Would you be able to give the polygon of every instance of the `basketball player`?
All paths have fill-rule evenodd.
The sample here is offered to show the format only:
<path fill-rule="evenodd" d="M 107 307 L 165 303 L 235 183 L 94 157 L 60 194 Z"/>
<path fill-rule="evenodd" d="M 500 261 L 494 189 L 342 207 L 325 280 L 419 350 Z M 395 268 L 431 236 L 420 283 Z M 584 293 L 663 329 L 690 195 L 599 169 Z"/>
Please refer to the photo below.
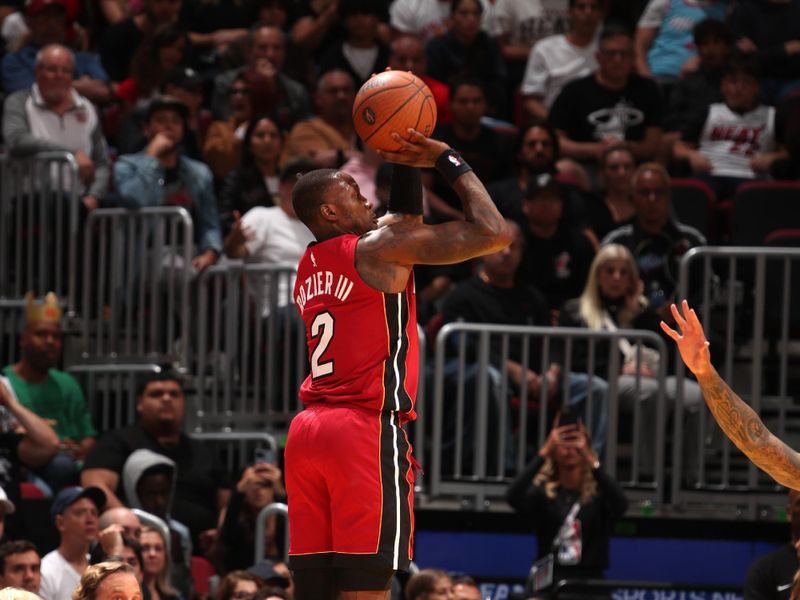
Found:
<path fill-rule="evenodd" d="M 711 364 L 709 346 L 702 327 L 695 313 L 684 299 L 682 306 L 683 316 L 674 303 L 671 308 L 678 332 L 662 321 L 661 327 L 677 344 L 684 363 L 695 375 L 710 409 L 721 429 L 751 461 L 781 484 L 791 489 L 800 490 L 800 455 L 780 440 L 769 431 L 752 408 L 739 398 L 723 380 Z"/>
<path fill-rule="evenodd" d="M 495 252 L 511 243 L 504 221 L 481 183 L 460 156 L 445 144 L 410 129 L 411 142 L 395 137 L 403 150 L 381 155 L 395 164 L 387 215 L 378 220 L 350 174 L 330 169 L 314 170 L 299 179 L 292 194 L 295 212 L 316 237 L 299 262 L 294 294 L 296 305 L 306 325 L 311 372 L 298 392 L 306 408 L 292 420 L 285 451 L 285 467 L 290 516 L 290 563 L 296 577 L 296 600 L 356 599 L 368 600 L 389 598 L 389 587 L 394 571 L 405 570 L 412 558 L 414 461 L 403 424 L 415 418 L 414 403 L 418 374 L 418 351 L 412 266 L 416 264 L 448 264 Z M 433 226 L 422 223 L 422 187 L 418 167 L 435 167 L 460 197 L 466 219 Z"/>

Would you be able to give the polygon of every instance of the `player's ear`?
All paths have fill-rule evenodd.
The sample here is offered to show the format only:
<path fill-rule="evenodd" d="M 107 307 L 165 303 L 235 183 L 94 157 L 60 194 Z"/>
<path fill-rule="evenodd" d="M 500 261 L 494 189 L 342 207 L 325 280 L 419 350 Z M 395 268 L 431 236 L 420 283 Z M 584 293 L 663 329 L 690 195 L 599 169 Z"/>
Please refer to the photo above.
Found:
<path fill-rule="evenodd" d="M 328 203 L 322 203 L 320 206 L 320 213 L 324 219 L 328 221 L 332 221 L 336 220 L 338 216 L 335 205 Z"/>

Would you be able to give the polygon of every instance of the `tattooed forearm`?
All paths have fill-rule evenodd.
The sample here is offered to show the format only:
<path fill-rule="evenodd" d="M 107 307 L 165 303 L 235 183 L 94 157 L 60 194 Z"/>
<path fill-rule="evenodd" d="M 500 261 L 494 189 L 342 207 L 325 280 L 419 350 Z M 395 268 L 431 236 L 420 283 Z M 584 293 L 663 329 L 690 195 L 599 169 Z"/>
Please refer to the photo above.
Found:
<path fill-rule="evenodd" d="M 739 398 L 713 368 L 709 373 L 699 376 L 698 380 L 708 406 L 721 429 L 742 452 L 759 467 L 781 484 L 794 489 L 800 489 L 800 455 L 789 447 L 770 432 L 752 408 Z"/>

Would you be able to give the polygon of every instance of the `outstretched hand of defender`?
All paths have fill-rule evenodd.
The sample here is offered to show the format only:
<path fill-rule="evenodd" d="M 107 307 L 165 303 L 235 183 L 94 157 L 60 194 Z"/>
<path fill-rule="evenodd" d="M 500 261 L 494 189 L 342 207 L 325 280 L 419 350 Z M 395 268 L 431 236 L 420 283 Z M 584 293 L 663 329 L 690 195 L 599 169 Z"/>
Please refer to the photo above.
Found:
<path fill-rule="evenodd" d="M 699 375 L 711 368 L 709 344 L 707 340 L 702 326 L 694 310 L 690 308 L 687 301 L 682 300 L 682 315 L 675 303 L 671 305 L 671 311 L 677 327 L 678 332 L 663 321 L 660 324 L 663 331 L 676 342 L 681 356 L 687 367 L 695 374 Z"/>
<path fill-rule="evenodd" d="M 432 139 L 409 127 L 407 131 L 407 139 L 402 137 L 397 132 L 390 135 L 402 148 L 398 151 L 392 152 L 381 150 L 377 152 L 385 161 L 416 167 L 434 167 L 439 156 L 450 148 L 446 143 Z"/>

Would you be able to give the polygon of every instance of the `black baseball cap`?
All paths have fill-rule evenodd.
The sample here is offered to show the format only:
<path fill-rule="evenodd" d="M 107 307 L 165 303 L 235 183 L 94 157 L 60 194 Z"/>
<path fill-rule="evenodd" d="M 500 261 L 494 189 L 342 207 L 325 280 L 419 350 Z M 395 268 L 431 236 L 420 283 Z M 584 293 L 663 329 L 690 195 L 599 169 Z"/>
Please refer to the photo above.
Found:
<path fill-rule="evenodd" d="M 79 486 L 70 486 L 62 489 L 55 497 L 51 508 L 51 515 L 54 519 L 57 515 L 61 515 L 70 506 L 82 498 L 88 498 L 94 503 L 100 513 L 107 502 L 106 494 L 100 488 L 92 486 L 84 488 Z"/>
<path fill-rule="evenodd" d="M 288 577 L 283 574 L 276 571 L 274 567 L 274 563 L 270 560 L 264 559 L 249 567 L 247 571 L 256 575 L 262 579 L 265 583 L 278 586 L 285 589 L 289 587 L 290 582 Z"/>
<path fill-rule="evenodd" d="M 148 105 L 145 114 L 145 122 L 149 121 L 156 112 L 166 109 L 175 110 L 185 121 L 188 117 L 188 107 L 182 102 L 176 98 L 164 95 L 160 95 L 153 98 Z"/>
<path fill-rule="evenodd" d="M 535 200 L 543 195 L 547 191 L 553 191 L 559 198 L 563 200 L 563 193 L 564 189 L 562 184 L 552 175 L 548 173 L 544 173 L 530 179 L 526 190 L 524 199 L 528 201 Z"/>
<path fill-rule="evenodd" d="M 168 84 L 180 88 L 194 91 L 202 88 L 203 80 L 197 71 L 189 67 L 182 66 L 171 69 L 163 77 L 161 83 L 162 91 Z"/>

